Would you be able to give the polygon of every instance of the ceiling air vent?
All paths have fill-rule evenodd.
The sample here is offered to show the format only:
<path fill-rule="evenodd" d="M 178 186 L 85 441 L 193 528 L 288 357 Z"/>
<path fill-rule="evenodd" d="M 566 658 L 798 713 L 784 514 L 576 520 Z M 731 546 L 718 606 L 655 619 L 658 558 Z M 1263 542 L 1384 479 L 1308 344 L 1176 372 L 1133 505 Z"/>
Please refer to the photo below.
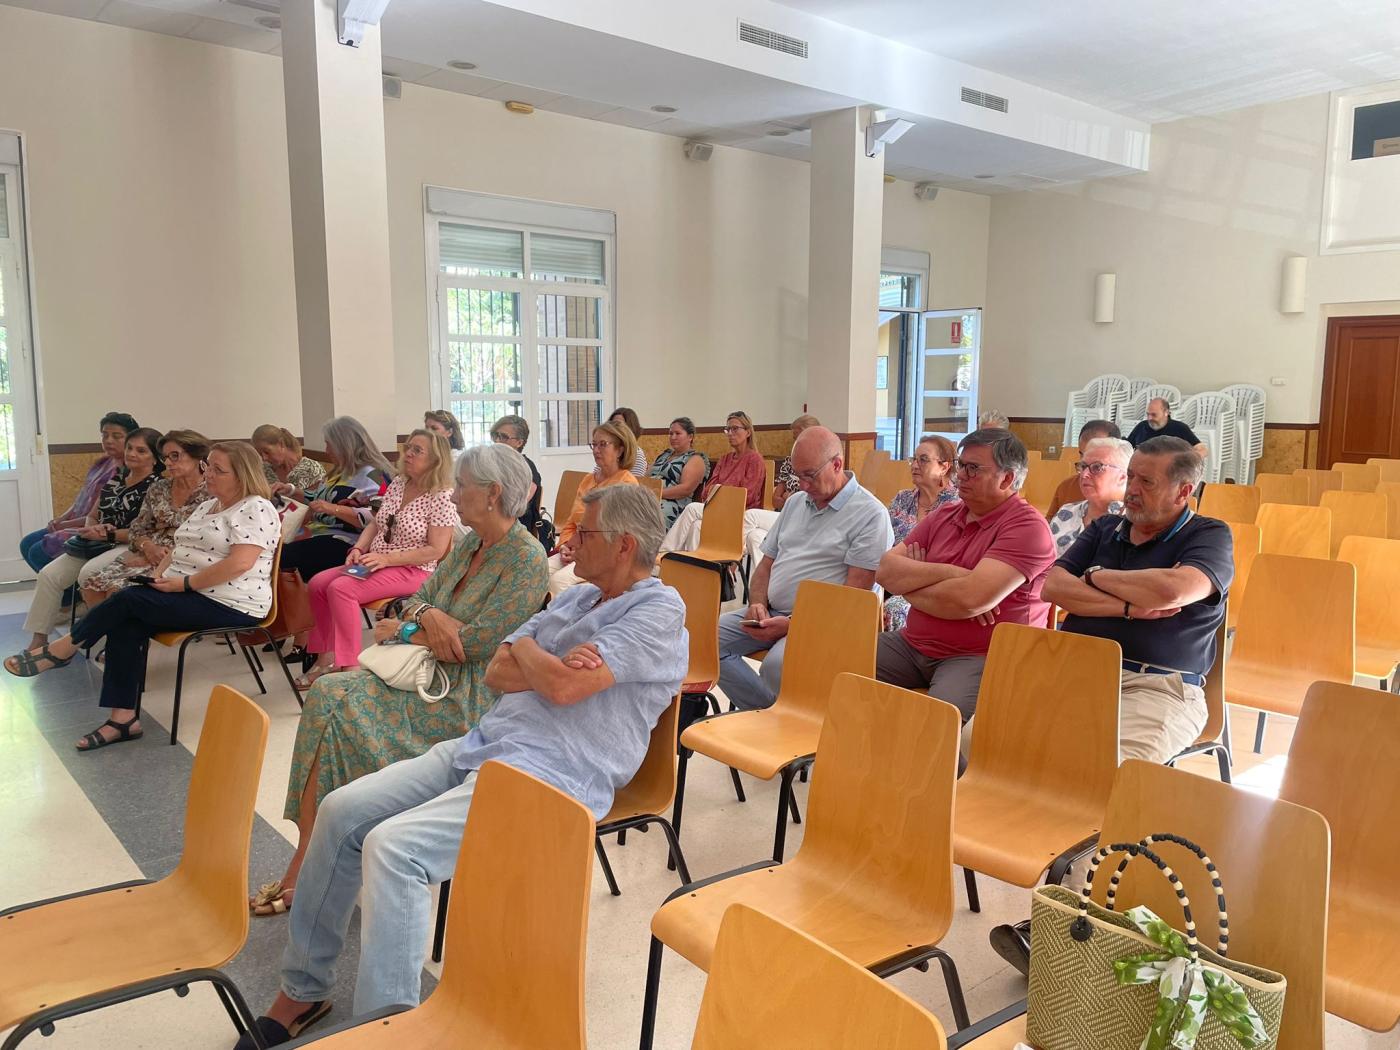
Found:
<path fill-rule="evenodd" d="M 809 58 L 809 45 L 807 41 L 748 23 L 741 20 L 738 24 L 738 39 L 742 41 L 804 59 Z"/>
<path fill-rule="evenodd" d="M 970 104 L 1002 113 L 1007 113 L 1009 105 L 1008 99 L 964 86 L 961 90 L 961 101 Z"/>

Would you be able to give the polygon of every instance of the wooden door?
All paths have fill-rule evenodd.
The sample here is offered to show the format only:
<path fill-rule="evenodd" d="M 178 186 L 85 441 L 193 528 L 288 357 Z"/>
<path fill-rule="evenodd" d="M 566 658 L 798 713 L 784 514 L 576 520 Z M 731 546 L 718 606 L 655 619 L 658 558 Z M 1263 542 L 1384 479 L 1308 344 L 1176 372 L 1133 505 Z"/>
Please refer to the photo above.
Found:
<path fill-rule="evenodd" d="M 1363 463 L 1369 458 L 1400 458 L 1400 316 L 1334 318 L 1329 321 L 1321 404 L 1318 464 Z"/>

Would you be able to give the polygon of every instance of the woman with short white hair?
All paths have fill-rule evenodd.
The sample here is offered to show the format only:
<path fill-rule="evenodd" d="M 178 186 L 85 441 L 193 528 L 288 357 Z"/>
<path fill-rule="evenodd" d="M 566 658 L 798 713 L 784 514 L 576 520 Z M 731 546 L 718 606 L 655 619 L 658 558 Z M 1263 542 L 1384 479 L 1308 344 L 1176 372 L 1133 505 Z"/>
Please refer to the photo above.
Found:
<path fill-rule="evenodd" d="M 1090 440 L 1075 468 L 1081 492 L 1085 497 L 1083 501 L 1062 506 L 1049 521 L 1051 533 L 1056 545 L 1057 556 L 1064 554 L 1089 524 L 1106 514 L 1122 515 L 1128 464 L 1134 449 L 1127 441 L 1117 438 L 1102 437 Z"/>

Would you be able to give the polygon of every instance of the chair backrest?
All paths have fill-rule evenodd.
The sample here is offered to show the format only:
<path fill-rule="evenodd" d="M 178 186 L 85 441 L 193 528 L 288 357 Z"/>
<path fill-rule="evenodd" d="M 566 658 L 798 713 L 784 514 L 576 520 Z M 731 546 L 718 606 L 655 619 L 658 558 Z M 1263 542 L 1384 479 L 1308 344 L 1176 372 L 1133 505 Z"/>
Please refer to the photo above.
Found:
<path fill-rule="evenodd" d="M 1309 505 L 1307 479 L 1290 474 L 1257 473 L 1253 483 L 1260 493 L 1260 502 L 1290 505 Z"/>
<path fill-rule="evenodd" d="M 660 500 L 664 487 L 662 479 L 651 475 L 647 475 L 638 479 L 642 486 L 650 491 Z"/>
<path fill-rule="evenodd" d="M 1219 431 L 1219 448 L 1211 451 L 1226 461 L 1233 458 L 1235 446 L 1235 403 L 1232 397 L 1218 392 L 1204 392 L 1186 399 L 1182 406 L 1182 419 L 1192 426 L 1213 427 Z"/>
<path fill-rule="evenodd" d="M 1356 603 L 1356 641 L 1358 645 L 1378 648 L 1400 654 L 1400 540 L 1382 539 L 1352 535 L 1343 539 L 1337 557 L 1339 561 L 1347 562 L 1355 566 L 1357 582 Z"/>
<path fill-rule="evenodd" d="M 825 717 L 834 679 L 843 672 L 874 678 L 880 602 L 875 592 L 806 579 L 799 584 L 784 655 L 783 674 L 776 703 L 820 718 Z"/>
<path fill-rule="evenodd" d="M 617 790 L 611 810 L 605 820 L 619 820 L 642 814 L 662 814 L 674 799 L 677 781 L 677 747 L 680 695 L 678 693 L 653 728 L 647 751 L 637 771 L 629 782 Z"/>
<path fill-rule="evenodd" d="M 1072 633 L 1004 623 L 995 627 L 980 686 L 965 783 L 982 778 L 1015 785 L 1029 797 L 1062 799 L 1076 808 L 1101 808 L 1107 798 L 1118 762 L 1119 706 L 1122 652 L 1117 642 Z"/>
<path fill-rule="evenodd" d="M 1019 494 L 1032 506 L 1045 513 L 1053 500 L 1055 491 L 1064 479 L 1064 473 L 1058 461 L 1040 460 L 1029 464 L 1025 480 Z"/>
<path fill-rule="evenodd" d="M 1316 506 L 1320 505 L 1320 498 L 1323 491 L 1338 490 L 1342 488 L 1342 478 L 1340 473 L 1335 471 L 1309 468 L 1299 468 L 1294 471 L 1295 476 L 1304 478 L 1308 486 L 1308 501 L 1310 505 Z"/>
<path fill-rule="evenodd" d="M 1035 462 L 1043 460 L 1043 454 L 1041 450 L 1037 449 L 1027 449 L 1027 456 L 1028 462 Z"/>
<path fill-rule="evenodd" d="M 1393 539 L 1400 539 L 1400 481 L 1383 481 L 1375 487 L 1377 493 L 1386 496 L 1388 507 L 1389 537 Z"/>
<path fill-rule="evenodd" d="M 888 506 L 898 492 L 912 486 L 909 460 L 890 460 L 883 464 L 872 492 L 881 503 Z"/>
<path fill-rule="evenodd" d="M 719 661 L 717 632 L 721 595 L 720 575 L 713 568 L 687 561 L 684 555 L 669 554 L 661 561 L 660 578 L 664 583 L 676 589 L 681 596 L 686 608 L 685 624 L 689 637 L 689 664 L 685 685 L 708 686 L 718 681 Z"/>
<path fill-rule="evenodd" d="M 1326 559 L 1331 557 L 1331 510 L 1324 507 L 1283 505 L 1264 502 L 1260 508 L 1256 521 L 1262 531 L 1262 553 Z"/>
<path fill-rule="evenodd" d="M 891 457 L 888 450 L 871 450 L 866 454 L 858 474 L 858 481 L 862 488 L 873 491 L 873 487 L 877 481 L 884 464 L 888 462 Z"/>
<path fill-rule="evenodd" d="M 1225 697 L 1225 679 L 1227 659 L 1227 646 L 1230 618 L 1230 608 L 1234 605 L 1233 584 L 1226 617 L 1218 627 L 1215 640 L 1215 661 L 1206 676 L 1203 692 L 1207 710 L 1207 720 L 1197 738 L 1196 743 L 1216 742 L 1221 740 L 1228 714 Z"/>
<path fill-rule="evenodd" d="M 1206 486 L 1200 502 L 1200 514 L 1227 522 L 1254 523 L 1261 503 L 1259 489 L 1252 485 L 1211 484 Z"/>
<path fill-rule="evenodd" d="M 776 464 L 774 460 L 765 457 L 765 475 L 762 504 L 762 508 L 768 510 L 774 510 L 774 488 L 776 472 Z"/>
<path fill-rule="evenodd" d="M 583 1050 L 586 1040 L 584 1002 L 585 943 L 595 830 L 592 814 L 573 798 L 525 773 L 493 760 L 480 767 L 454 874 L 447 919 L 447 943 L 451 946 L 436 990 L 419 1009 L 470 1018 L 475 1031 L 511 1033 L 514 1045 Z"/>
<path fill-rule="evenodd" d="M 283 551 L 284 543 L 279 541 L 273 553 L 270 577 L 271 599 L 267 614 L 260 622 L 260 626 L 268 627 L 276 620 L 278 613 L 278 585 L 280 570 L 280 564 Z"/>
<path fill-rule="evenodd" d="M 1372 458 L 1366 461 L 1368 465 L 1376 466 L 1379 470 L 1381 482 L 1387 482 L 1400 483 L 1400 459 Z"/>
<path fill-rule="evenodd" d="M 1323 492 L 1321 505 L 1331 511 L 1332 517 L 1330 555 L 1335 558 L 1344 536 L 1367 536 L 1384 539 L 1388 537 L 1389 527 L 1388 519 L 1389 503 L 1386 495 L 1372 492 L 1346 491 L 1331 491 Z"/>
<path fill-rule="evenodd" d="M 269 716 L 246 696 L 226 685 L 215 685 L 211 693 L 193 763 L 186 804 L 183 848 L 180 862 L 171 877 L 209 904 L 209 915 L 219 917 L 219 934 L 231 957 L 242 947 L 248 932 L 247 875 L 255 806 L 269 728 Z"/>
<path fill-rule="evenodd" d="M 733 560 L 738 560 L 742 555 L 742 542 L 743 520 L 747 499 L 747 492 L 743 487 L 723 485 L 719 487 L 707 503 L 701 520 L 700 547 L 708 551 L 717 550 L 733 554 Z"/>
<path fill-rule="evenodd" d="M 841 674 L 831 683 L 827 715 L 820 735 L 802 845 L 789 864 L 828 876 L 811 880 L 848 894 L 852 880 L 865 884 L 862 899 L 880 902 L 882 918 L 910 925 L 908 938 L 916 944 L 939 940 L 947 930 L 953 914 L 952 823 L 961 721 L 957 708 L 933 698 L 858 675 Z"/>
<path fill-rule="evenodd" d="M 1317 1050 L 1324 1045 L 1324 970 L 1329 883 L 1328 823 L 1316 812 L 1288 802 L 1278 801 L 1191 773 L 1131 759 L 1118 770 L 1100 842 L 1136 842 L 1149 834 L 1174 833 L 1199 844 L 1217 867 L 1228 905 L 1230 958 L 1285 974 L 1289 985 L 1277 1050 Z M 1215 895 L 1208 875 L 1197 857 L 1171 842 L 1153 846 L 1181 879 L 1194 906 L 1200 940 L 1214 949 L 1218 944 L 1214 910 Z M 1116 898 L 1120 909 L 1144 904 L 1177 929 L 1182 929 L 1181 909 L 1173 887 L 1151 863 L 1139 859 L 1129 866 Z M 1095 888 L 1099 900 L 1108 880 L 1099 879 Z"/>
<path fill-rule="evenodd" d="M 1253 563 L 1262 548 L 1262 531 L 1258 525 L 1233 522 L 1226 522 L 1232 534 L 1233 547 L 1234 577 L 1230 588 L 1226 622 L 1226 626 L 1231 629 L 1237 626 L 1239 613 Z"/>
<path fill-rule="evenodd" d="M 1346 491 L 1372 493 L 1382 479 L 1380 466 L 1369 463 L 1361 464 L 1340 462 L 1333 464 L 1332 471 L 1340 474 L 1342 478 L 1342 489 Z"/>
<path fill-rule="evenodd" d="M 1310 680 L 1352 681 L 1354 668 L 1356 570 L 1350 563 L 1267 553 L 1258 554 L 1251 569 L 1248 588 L 1243 597 L 1231 659 L 1285 675 L 1292 673 L 1311 675 Z"/>
<path fill-rule="evenodd" d="M 734 903 L 724 913 L 716 940 L 691 1050 L 735 1050 L 742 1047 L 869 1047 L 884 1050 L 945 1050 L 945 1033 L 934 1015 L 862 966 L 806 934 L 749 906 Z"/>
<path fill-rule="evenodd" d="M 587 475 L 587 472 L 575 470 L 564 470 L 561 475 L 554 505 L 554 520 L 557 528 L 561 528 L 570 515 L 580 484 Z"/>

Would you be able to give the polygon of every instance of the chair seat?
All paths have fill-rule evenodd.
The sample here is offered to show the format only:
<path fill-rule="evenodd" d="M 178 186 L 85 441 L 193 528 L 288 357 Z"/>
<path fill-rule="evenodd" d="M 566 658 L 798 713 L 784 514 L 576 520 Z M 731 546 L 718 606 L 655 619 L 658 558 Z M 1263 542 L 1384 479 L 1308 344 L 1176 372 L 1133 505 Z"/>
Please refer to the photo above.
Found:
<path fill-rule="evenodd" d="M 723 914 L 732 903 L 745 903 L 795 927 L 866 967 L 907 951 L 909 947 L 937 942 L 948 931 L 946 918 L 941 926 L 901 909 L 900 903 L 871 895 L 868 883 L 858 868 L 835 872 L 816 865 L 805 865 L 797 858 L 787 864 L 740 874 L 669 901 L 652 916 L 651 933 L 696 966 L 708 971 Z M 873 858 L 873 864 L 888 858 Z"/>
<path fill-rule="evenodd" d="M 969 781 L 971 772 L 958 783 L 954 817 L 953 839 L 954 863 L 1011 884 L 1029 888 L 1038 884 L 1042 874 L 1062 852 L 1098 833 L 1103 815 L 1065 805 L 1054 805 L 1048 797 L 1028 798 L 1023 789 L 983 779 Z"/>
<path fill-rule="evenodd" d="M 815 754 L 823 720 L 806 711 L 775 707 L 764 710 L 736 712 L 690 725 L 681 736 L 681 743 L 688 748 L 761 779 L 770 779 L 793 760 Z"/>
<path fill-rule="evenodd" d="M 743 554 L 742 547 L 730 549 L 714 546 L 702 545 L 687 553 L 687 556 L 715 563 L 722 563 L 737 562 L 742 560 Z"/>
<path fill-rule="evenodd" d="M 168 647 L 173 647 L 177 646 L 197 632 L 191 631 L 184 632 L 163 632 L 153 635 L 153 640 L 162 645 Z"/>
<path fill-rule="evenodd" d="M 1393 899 L 1394 886 L 1372 886 L 1368 895 L 1360 887 L 1352 886 L 1341 892 L 1335 887 L 1329 899 L 1326 974 L 1326 1011 L 1373 1031 L 1389 1032 L 1400 1019 L 1400 971 L 1395 968 L 1388 949 L 1400 941 L 1400 912 Z"/>
<path fill-rule="evenodd" d="M 1364 645 L 1358 642 L 1355 648 L 1356 670 L 1358 674 L 1376 678 L 1388 678 L 1400 660 L 1400 650 L 1393 646 L 1378 646 Z"/>
<path fill-rule="evenodd" d="M 41 906 L 0 919 L 0 1032 L 41 1009 L 110 989 L 197 967 L 217 968 L 228 962 L 242 947 L 245 931 L 225 926 L 207 916 L 206 905 L 176 876 L 154 884 L 118 889 Z"/>
<path fill-rule="evenodd" d="M 988 1033 L 962 1045 L 960 1050 L 1011 1050 L 1019 1043 L 1026 1043 L 1026 1018 L 1024 1014 L 1005 1023 Z"/>
<path fill-rule="evenodd" d="M 1226 696 L 1227 702 L 1263 711 L 1297 717 L 1308 689 L 1315 680 L 1338 680 L 1322 676 L 1315 672 L 1297 672 L 1244 664 L 1232 660 L 1227 664 Z"/>
<path fill-rule="evenodd" d="M 668 795 L 651 789 L 650 785 L 638 785 L 635 780 L 616 790 L 613 805 L 606 816 L 597 823 L 600 829 L 605 825 L 645 815 L 661 815 L 674 799 L 674 786 Z"/>

